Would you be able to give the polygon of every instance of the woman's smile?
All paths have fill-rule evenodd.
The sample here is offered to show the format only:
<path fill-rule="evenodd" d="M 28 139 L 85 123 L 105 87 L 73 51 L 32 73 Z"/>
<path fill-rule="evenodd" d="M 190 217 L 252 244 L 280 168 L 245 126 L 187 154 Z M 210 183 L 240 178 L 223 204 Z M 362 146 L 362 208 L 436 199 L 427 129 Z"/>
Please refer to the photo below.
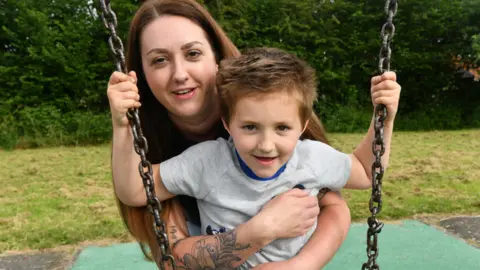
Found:
<path fill-rule="evenodd" d="M 194 87 L 192 88 L 186 88 L 178 89 L 172 92 L 175 96 L 176 98 L 184 100 L 185 99 L 189 99 L 193 97 L 197 92 L 198 91 L 198 87 Z"/>

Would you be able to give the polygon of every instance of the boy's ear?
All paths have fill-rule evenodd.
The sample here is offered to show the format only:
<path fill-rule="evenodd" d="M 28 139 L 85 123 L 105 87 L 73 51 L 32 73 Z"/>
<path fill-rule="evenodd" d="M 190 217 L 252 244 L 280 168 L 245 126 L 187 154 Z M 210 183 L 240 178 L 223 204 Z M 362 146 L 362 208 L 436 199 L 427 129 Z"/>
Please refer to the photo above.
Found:
<path fill-rule="evenodd" d="M 228 125 L 225 121 L 223 117 L 221 119 L 224 127 L 227 131 L 230 135 L 230 132 L 228 126 Z"/>
<path fill-rule="evenodd" d="M 304 127 L 302 131 L 302 135 L 303 133 L 306 129 L 308 125 L 309 121 L 309 118 L 305 123 Z"/>

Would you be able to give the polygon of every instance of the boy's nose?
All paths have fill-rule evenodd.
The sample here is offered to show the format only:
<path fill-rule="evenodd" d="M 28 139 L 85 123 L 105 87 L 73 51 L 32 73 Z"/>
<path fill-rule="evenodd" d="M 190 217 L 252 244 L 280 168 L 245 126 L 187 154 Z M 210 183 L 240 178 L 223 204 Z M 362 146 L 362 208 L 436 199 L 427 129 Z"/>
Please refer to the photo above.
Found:
<path fill-rule="evenodd" d="M 257 148 L 261 151 L 265 153 L 268 153 L 273 151 L 275 147 L 274 148 L 274 144 L 272 140 L 269 139 L 271 138 L 266 137 L 268 138 L 263 138 L 258 145 Z"/>

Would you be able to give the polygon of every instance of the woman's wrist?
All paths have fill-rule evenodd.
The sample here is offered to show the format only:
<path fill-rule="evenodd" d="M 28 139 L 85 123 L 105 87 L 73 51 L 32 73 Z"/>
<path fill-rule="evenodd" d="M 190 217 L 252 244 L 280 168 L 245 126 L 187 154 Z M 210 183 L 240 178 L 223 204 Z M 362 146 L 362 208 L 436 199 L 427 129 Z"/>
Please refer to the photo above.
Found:
<path fill-rule="evenodd" d="M 124 134 L 131 129 L 129 125 L 121 125 L 115 124 L 115 123 L 112 118 L 112 128 L 113 134 Z"/>
<path fill-rule="evenodd" d="M 322 264 L 323 266 L 319 268 L 312 267 L 312 263 L 310 262 L 314 262 L 319 259 L 317 258 L 313 258 L 307 255 L 298 254 L 292 258 L 291 257 L 288 261 L 288 265 L 290 269 L 298 269 L 307 270 L 312 269 L 316 270 L 318 269 L 322 269 L 324 265 Z"/>
<path fill-rule="evenodd" d="M 275 240 L 273 232 L 266 226 L 267 222 L 261 215 L 257 215 L 244 224 L 246 233 L 250 234 L 250 240 L 253 244 L 259 248 L 261 248 L 267 245 L 274 240 Z"/>
<path fill-rule="evenodd" d="M 132 143 L 133 145 L 133 135 L 131 130 L 129 126 L 123 126 L 113 125 L 112 130 L 113 144 L 118 143 L 123 147 L 126 143 Z"/>

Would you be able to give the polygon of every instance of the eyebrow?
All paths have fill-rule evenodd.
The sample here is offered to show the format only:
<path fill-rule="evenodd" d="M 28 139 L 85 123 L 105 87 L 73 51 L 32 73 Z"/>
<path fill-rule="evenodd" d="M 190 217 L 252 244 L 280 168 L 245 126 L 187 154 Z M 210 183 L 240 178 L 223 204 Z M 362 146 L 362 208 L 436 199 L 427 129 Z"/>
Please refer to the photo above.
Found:
<path fill-rule="evenodd" d="M 190 48 L 194 46 L 192 45 L 198 44 L 203 45 L 203 43 L 199 41 L 194 41 L 187 43 L 181 46 L 181 50 L 189 49 Z"/>
<path fill-rule="evenodd" d="M 199 41 L 191 41 L 193 42 L 189 42 L 181 46 L 180 50 L 185 50 L 190 48 L 197 44 L 203 45 L 203 43 Z M 167 49 L 159 48 L 153 48 L 155 49 L 151 49 L 146 55 L 148 55 L 152 53 L 167 53 L 168 51 Z"/>

